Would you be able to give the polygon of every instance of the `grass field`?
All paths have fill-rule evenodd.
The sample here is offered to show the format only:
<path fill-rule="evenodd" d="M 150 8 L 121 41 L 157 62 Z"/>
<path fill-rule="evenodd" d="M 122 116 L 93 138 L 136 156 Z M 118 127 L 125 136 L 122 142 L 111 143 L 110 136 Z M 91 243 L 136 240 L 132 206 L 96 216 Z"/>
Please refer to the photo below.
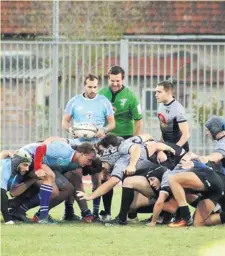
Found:
<path fill-rule="evenodd" d="M 53 256 L 57 255 L 62 256 L 108 256 L 113 255 L 140 256 L 193 256 L 197 255 L 201 256 L 225 256 L 225 226 L 210 227 L 192 228 L 194 227 L 173 229 L 158 226 L 154 228 L 147 227 L 143 224 L 131 224 L 127 226 L 117 227 L 105 227 L 100 224 L 88 224 L 74 223 L 70 224 L 61 222 L 57 225 L 20 224 L 11 226 L 1 225 L 1 248 L 2 256 L 33 256 Z M 116 216 L 119 207 L 121 189 L 117 188 L 114 193 L 113 208 L 113 215 Z M 56 219 L 59 220 L 63 212 L 63 205 L 60 205 L 51 211 L 51 215 Z M 139 219 L 144 219 L 149 215 L 139 215 Z M 31 210 L 27 215 L 32 216 L 35 210 Z"/>

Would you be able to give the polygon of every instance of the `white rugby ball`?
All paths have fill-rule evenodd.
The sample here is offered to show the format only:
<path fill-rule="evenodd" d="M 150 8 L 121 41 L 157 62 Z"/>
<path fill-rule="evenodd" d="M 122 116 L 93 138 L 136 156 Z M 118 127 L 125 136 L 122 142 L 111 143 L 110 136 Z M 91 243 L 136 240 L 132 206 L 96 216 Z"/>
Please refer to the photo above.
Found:
<path fill-rule="evenodd" d="M 77 138 L 91 138 L 95 137 L 96 134 L 98 130 L 96 126 L 92 124 L 88 123 L 76 123 L 72 128 L 72 135 Z"/>

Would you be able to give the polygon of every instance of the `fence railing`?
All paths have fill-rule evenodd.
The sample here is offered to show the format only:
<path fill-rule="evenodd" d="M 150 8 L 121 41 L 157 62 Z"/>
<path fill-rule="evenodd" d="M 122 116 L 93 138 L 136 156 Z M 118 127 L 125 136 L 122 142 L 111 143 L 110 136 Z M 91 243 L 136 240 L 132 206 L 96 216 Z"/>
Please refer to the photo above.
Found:
<path fill-rule="evenodd" d="M 51 135 L 65 136 L 61 126 L 63 111 L 68 100 L 74 95 L 83 92 L 83 78 L 88 72 L 100 76 L 100 86 L 107 86 L 107 71 L 113 65 L 121 65 L 126 71 L 125 85 L 130 86 L 136 93 L 140 99 L 143 107 L 145 131 L 149 132 L 156 138 L 160 136 L 159 125 L 156 115 L 157 105 L 154 94 L 154 89 L 160 80 L 171 79 L 175 85 L 175 97 L 186 109 L 192 136 L 190 140 L 191 149 L 198 153 L 205 153 L 211 149 L 213 143 L 205 137 L 204 124 L 208 117 L 213 114 L 225 116 L 225 43 L 182 43 L 137 41 L 121 40 L 122 41 L 110 42 L 105 41 L 99 42 L 37 42 L 1 41 L 1 146 L 5 149 L 9 148 L 15 149 L 27 143 L 42 140 Z"/>

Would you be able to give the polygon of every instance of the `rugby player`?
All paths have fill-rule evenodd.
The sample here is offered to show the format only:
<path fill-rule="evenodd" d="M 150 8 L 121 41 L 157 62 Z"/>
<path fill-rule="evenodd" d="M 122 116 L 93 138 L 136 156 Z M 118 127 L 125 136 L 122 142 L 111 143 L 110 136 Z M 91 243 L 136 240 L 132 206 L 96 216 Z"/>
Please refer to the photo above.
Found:
<path fill-rule="evenodd" d="M 70 131 L 72 125 L 79 123 L 90 123 L 95 125 L 99 129 L 96 135 L 93 139 L 81 138 L 73 140 L 72 143 L 77 144 L 86 141 L 88 141 L 92 143 L 96 143 L 99 139 L 115 128 L 114 112 L 111 104 L 108 99 L 104 96 L 97 93 L 99 85 L 99 79 L 95 76 L 90 74 L 85 77 L 84 84 L 84 91 L 82 94 L 74 96 L 67 104 L 65 109 L 65 113 L 62 122 L 62 126 L 65 130 Z M 88 174 L 92 175 L 93 191 L 100 185 L 99 177 L 97 168 L 98 164 L 94 160 L 92 168 L 91 166 L 83 168 L 83 172 L 76 171 L 74 174 L 74 178 L 77 180 L 82 180 L 82 174 Z M 65 203 L 65 212 L 63 218 L 65 220 L 76 220 L 76 216 L 74 215 L 73 204 L 73 198 L 68 198 Z M 93 202 L 93 213 L 96 219 L 98 219 L 98 215 L 100 202 L 100 198 L 96 198 Z M 79 203 L 87 206 L 85 201 Z M 79 190 L 83 190 L 82 184 L 80 182 L 81 186 Z M 93 175 L 93 173 L 97 173 Z"/>

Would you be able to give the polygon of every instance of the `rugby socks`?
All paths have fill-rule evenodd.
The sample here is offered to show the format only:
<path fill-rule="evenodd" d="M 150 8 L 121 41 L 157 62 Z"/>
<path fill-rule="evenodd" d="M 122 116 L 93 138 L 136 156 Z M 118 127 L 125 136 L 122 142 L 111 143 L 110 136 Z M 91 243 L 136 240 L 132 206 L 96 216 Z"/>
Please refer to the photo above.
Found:
<path fill-rule="evenodd" d="M 135 211 L 137 212 L 132 212 L 128 213 L 128 218 L 133 219 L 135 219 L 137 217 L 137 213 L 153 213 L 154 203 L 152 203 L 147 206 L 140 207 Z"/>
<path fill-rule="evenodd" d="M 175 221 L 179 221 L 181 219 L 180 212 L 180 208 L 177 208 L 177 210 L 174 216 L 175 220 Z"/>
<path fill-rule="evenodd" d="M 109 191 L 109 192 L 102 196 L 104 208 L 105 210 L 105 212 L 108 216 L 108 214 L 111 215 L 111 207 L 113 195 L 113 189 Z M 105 180 L 101 182 L 103 183 L 102 184 L 106 182 L 106 180 Z"/>
<path fill-rule="evenodd" d="M 118 216 L 121 221 L 125 222 L 127 219 L 127 214 L 130 208 L 130 206 L 133 200 L 134 196 L 134 189 L 132 188 L 123 187 L 122 190 L 122 198 L 121 203 L 120 212 Z"/>
<path fill-rule="evenodd" d="M 151 205 L 141 207 L 137 209 L 137 213 L 153 213 L 154 204 L 149 204 Z"/>
<path fill-rule="evenodd" d="M 192 207 L 197 208 L 198 203 L 203 199 L 199 196 L 197 199 L 190 203 L 190 204 Z"/>
<path fill-rule="evenodd" d="M 4 221 L 7 222 L 11 220 L 12 220 L 9 214 L 8 209 L 8 200 L 7 191 L 5 189 L 1 188 L 1 210 Z"/>
<path fill-rule="evenodd" d="M 190 211 L 188 206 L 181 206 L 183 207 L 179 207 L 180 217 L 185 220 L 188 221 L 191 217 Z"/>
<path fill-rule="evenodd" d="M 102 197 L 97 197 L 99 198 L 95 198 L 93 201 L 93 214 L 94 216 L 98 216 L 99 214 L 99 209 L 101 198 Z M 92 189 L 92 192 L 96 191 L 94 190 L 96 189 Z"/>
<path fill-rule="evenodd" d="M 221 212 L 220 215 L 221 224 L 225 224 L 225 212 Z"/>
<path fill-rule="evenodd" d="M 73 204 L 74 203 L 65 201 L 65 216 L 70 217 L 68 216 L 73 216 L 74 215 L 74 211 Z"/>
<path fill-rule="evenodd" d="M 42 184 L 40 188 L 40 194 L 39 192 L 40 198 L 40 214 L 39 219 L 43 219 L 48 216 L 49 206 L 50 197 L 52 192 L 52 186 L 50 185 Z"/>

